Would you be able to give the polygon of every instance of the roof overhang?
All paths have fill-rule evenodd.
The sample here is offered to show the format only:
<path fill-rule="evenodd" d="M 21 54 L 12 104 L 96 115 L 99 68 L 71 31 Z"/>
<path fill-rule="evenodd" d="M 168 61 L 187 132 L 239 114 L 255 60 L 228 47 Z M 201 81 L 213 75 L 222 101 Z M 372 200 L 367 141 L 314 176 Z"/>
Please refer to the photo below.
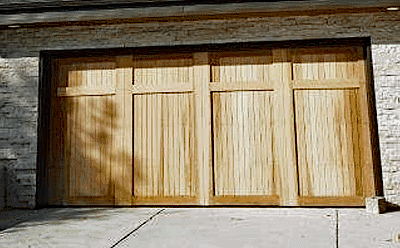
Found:
<path fill-rule="evenodd" d="M 23 26 L 40 25 L 65 25 L 68 23 L 79 25 L 87 23 L 122 22 L 126 20 L 133 22 L 139 22 L 157 19 L 170 20 L 177 19 L 196 19 L 213 18 L 227 16 L 231 16 L 235 17 L 242 16 L 271 15 L 273 16 L 293 13 L 310 15 L 314 14 L 342 12 L 377 11 L 386 11 L 391 7 L 400 7 L 400 2 L 397 0 L 349 0 L 345 1 L 331 0 L 282 1 L 217 1 L 184 1 L 139 1 L 117 0 L 112 3 L 118 2 L 121 4 L 103 5 L 84 5 L 78 6 L 64 5 L 53 6 L 47 5 L 44 7 L 37 6 L 28 10 L 28 8 L 23 8 L 18 11 L 12 11 L 12 4 L 0 6 L 0 26 L 4 28 L 15 28 Z M 122 2 L 130 2 L 131 4 L 122 4 Z M 80 2 L 71 0 L 70 2 Z M 31 0 L 25 0 L 26 3 Z M 105 1 L 97 1 L 97 3 Z"/>

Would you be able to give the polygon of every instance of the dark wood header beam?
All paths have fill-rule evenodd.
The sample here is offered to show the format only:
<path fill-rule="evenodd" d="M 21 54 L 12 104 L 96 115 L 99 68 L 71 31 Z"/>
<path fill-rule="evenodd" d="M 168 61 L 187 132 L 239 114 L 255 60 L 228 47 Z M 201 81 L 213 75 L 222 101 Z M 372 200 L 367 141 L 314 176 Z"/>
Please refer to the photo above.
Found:
<path fill-rule="evenodd" d="M 20 12 L 13 14 L 13 5 L 16 12 L 16 1 L 9 1 L 8 5 L 3 2 L 0 6 L 0 27 L 18 27 L 22 25 L 30 25 L 58 23 L 73 23 L 78 24 L 101 22 L 123 22 L 127 21 L 138 22 L 152 20 L 158 18 L 170 19 L 205 18 L 211 18 L 221 16 L 231 16 L 236 17 L 254 15 L 282 15 L 282 13 L 307 13 L 307 15 L 314 13 L 349 12 L 370 11 L 386 11 L 387 7 L 400 6 L 399 0 L 389 0 L 385 1 L 373 0 L 368 1 L 354 0 L 340 1 L 336 0 L 284 1 L 220 1 L 216 4 L 205 1 L 190 1 L 190 6 L 186 0 L 170 1 L 132 1 L 122 0 L 112 1 L 113 4 L 105 4 L 111 2 L 106 0 L 90 1 L 91 5 L 77 5 L 88 3 L 89 1 L 43 1 L 41 5 L 30 0 L 19 1 L 21 3 Z M 30 10 L 23 12 L 24 6 L 27 10 L 30 2 L 32 2 Z M 69 9 L 75 6 L 76 8 Z"/>

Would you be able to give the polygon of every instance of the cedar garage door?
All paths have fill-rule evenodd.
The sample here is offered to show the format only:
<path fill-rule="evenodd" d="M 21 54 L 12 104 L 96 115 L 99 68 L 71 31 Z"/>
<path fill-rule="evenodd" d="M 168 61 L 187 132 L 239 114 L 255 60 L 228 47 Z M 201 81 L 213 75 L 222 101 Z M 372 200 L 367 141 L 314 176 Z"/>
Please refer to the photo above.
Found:
<path fill-rule="evenodd" d="M 57 59 L 52 63 L 56 76 L 53 80 L 52 104 L 50 142 L 48 161 L 48 198 L 51 205 L 156 205 L 160 204 L 211 205 L 230 204 L 259 205 L 364 205 L 364 198 L 374 196 L 373 169 L 368 98 L 369 90 L 363 47 L 350 46 L 259 50 L 227 52 L 204 52 L 173 54 L 160 54 L 156 56 L 117 56 L 113 57 Z"/>

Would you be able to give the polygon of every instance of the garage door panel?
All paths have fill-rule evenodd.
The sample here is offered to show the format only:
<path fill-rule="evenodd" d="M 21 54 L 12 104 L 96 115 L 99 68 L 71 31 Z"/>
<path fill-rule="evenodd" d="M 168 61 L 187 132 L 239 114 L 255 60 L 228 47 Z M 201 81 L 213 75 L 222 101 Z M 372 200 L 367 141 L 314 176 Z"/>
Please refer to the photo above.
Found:
<path fill-rule="evenodd" d="M 115 87 L 115 83 L 116 83 L 114 79 L 115 75 L 115 63 L 109 62 L 101 62 L 97 63 L 76 63 L 68 65 L 69 66 L 64 65 L 64 67 L 67 67 L 66 78 L 60 86 L 61 87 L 84 87 L 88 88 L 109 87 Z"/>
<path fill-rule="evenodd" d="M 245 86 L 250 83 L 257 83 L 266 86 L 271 86 L 271 82 L 268 80 L 269 76 L 269 67 L 272 66 L 272 59 L 271 52 L 267 51 L 263 51 L 263 53 L 255 53 L 257 54 L 247 53 L 226 54 L 219 55 L 215 54 L 213 57 L 212 73 L 212 82 L 231 85 L 241 85 Z"/>
<path fill-rule="evenodd" d="M 113 133 L 111 121 L 107 117 L 111 103 L 106 97 L 78 97 L 74 98 L 65 98 L 64 101 L 68 109 L 67 125 L 65 147 L 67 153 L 65 154 L 66 162 L 69 166 L 69 179 L 70 197 L 77 197 L 82 196 L 87 197 L 95 197 L 104 196 L 110 194 L 110 170 L 112 153 L 118 151 L 111 151 L 111 145 Z"/>
<path fill-rule="evenodd" d="M 213 122 L 214 163 L 215 183 L 215 192 L 216 196 L 229 196 L 270 195 L 274 193 L 274 169 L 272 153 L 272 110 L 271 93 L 264 91 L 262 92 L 243 91 L 237 92 L 212 93 Z"/>
<path fill-rule="evenodd" d="M 358 61 L 363 59 L 362 55 L 359 50 L 359 48 L 352 47 L 350 48 L 339 48 L 325 49 L 321 48 L 309 49 L 299 49 L 294 53 L 293 62 L 293 76 L 294 80 L 305 80 L 328 79 L 341 79 L 360 78 L 362 71 L 358 62 Z"/>
<path fill-rule="evenodd" d="M 161 94 L 139 95 L 134 95 L 134 174 L 135 178 L 134 183 L 134 188 L 135 196 L 140 197 L 177 197 L 196 196 L 195 187 L 196 179 L 194 155 L 194 140 L 193 95 L 189 93 L 187 94 Z"/>
<path fill-rule="evenodd" d="M 360 186 L 357 177 L 357 171 L 359 167 L 359 145 L 358 130 L 359 122 L 358 117 L 357 90 L 307 90 L 302 91 L 295 91 L 295 100 L 296 122 L 299 177 L 300 191 L 301 196 L 314 196 L 318 197 L 339 196 L 354 196 L 360 194 L 357 190 Z"/>
<path fill-rule="evenodd" d="M 115 102 L 115 97 L 107 93 L 111 88 L 115 92 L 116 75 L 114 69 L 115 63 L 103 62 L 96 63 L 61 63 L 60 77 L 59 86 L 57 90 L 60 103 L 62 107 L 60 123 L 63 126 L 64 140 L 63 144 L 64 156 L 62 163 L 64 176 L 63 183 L 68 197 L 64 197 L 64 201 L 74 204 L 82 199 L 91 199 L 90 202 L 95 203 L 103 200 L 107 198 L 106 202 L 110 200 L 112 196 L 111 177 L 111 159 L 115 155 L 111 148 L 115 131 L 112 126 L 115 119 L 115 112 L 113 109 Z"/>
<path fill-rule="evenodd" d="M 162 87 L 170 85 L 182 85 L 193 84 L 193 58 L 181 58 L 161 59 L 157 58 L 149 59 L 144 58 L 135 60 L 134 69 L 134 80 L 133 84 L 139 86 L 154 87 L 155 91 L 157 87 Z"/>

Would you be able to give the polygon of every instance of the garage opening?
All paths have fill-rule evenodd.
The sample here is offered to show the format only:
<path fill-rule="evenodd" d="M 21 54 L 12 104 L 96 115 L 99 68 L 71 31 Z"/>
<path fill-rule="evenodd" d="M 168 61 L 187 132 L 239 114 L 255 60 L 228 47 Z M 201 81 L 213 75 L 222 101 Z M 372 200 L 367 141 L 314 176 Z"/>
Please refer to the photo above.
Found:
<path fill-rule="evenodd" d="M 47 192 L 42 195 L 50 205 L 229 205 L 334 206 L 363 206 L 365 198 L 375 196 L 378 187 L 375 182 L 377 163 L 370 140 L 376 138 L 373 123 L 372 83 L 368 78 L 366 49 L 364 45 L 344 44 L 304 46 L 294 45 L 288 46 L 262 46 L 241 48 L 205 49 L 198 47 L 192 50 L 145 53 L 128 52 L 111 56 L 52 57 L 50 64 L 48 99 L 49 117 L 45 164 Z"/>

